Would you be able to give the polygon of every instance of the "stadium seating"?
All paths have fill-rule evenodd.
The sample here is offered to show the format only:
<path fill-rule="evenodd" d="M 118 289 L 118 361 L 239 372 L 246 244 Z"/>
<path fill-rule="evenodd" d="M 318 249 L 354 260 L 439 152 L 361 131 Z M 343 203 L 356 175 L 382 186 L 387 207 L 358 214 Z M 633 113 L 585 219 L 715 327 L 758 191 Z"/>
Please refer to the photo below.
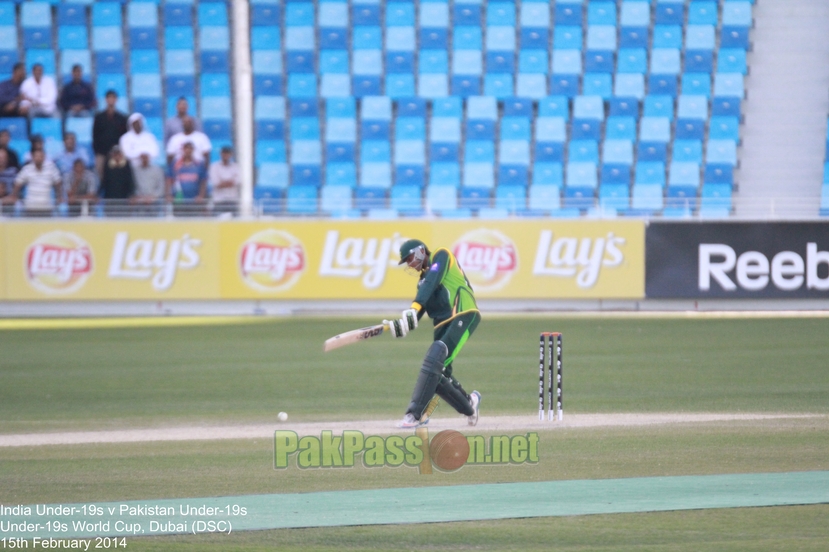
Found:
<path fill-rule="evenodd" d="M 494 209 L 517 214 L 586 212 L 596 204 L 616 213 L 654 215 L 682 200 L 695 212 L 710 184 L 727 184 L 732 190 L 740 135 L 740 115 L 752 5 L 741 0 L 678 2 L 645 0 L 546 2 L 527 0 L 520 3 L 497 1 L 478 3 L 448 2 L 320 3 L 315 11 L 300 3 L 253 2 L 251 10 L 255 97 L 319 98 L 321 176 L 315 184 L 373 191 L 353 198 L 357 209 L 416 213 L 420 197 L 427 212 L 458 215 L 466 208 L 474 214 Z M 350 105 L 347 113 L 337 113 L 331 101 L 342 98 Z M 291 120 L 284 124 L 282 140 L 294 140 Z M 731 200 L 715 202 L 717 209 L 729 208 Z"/>

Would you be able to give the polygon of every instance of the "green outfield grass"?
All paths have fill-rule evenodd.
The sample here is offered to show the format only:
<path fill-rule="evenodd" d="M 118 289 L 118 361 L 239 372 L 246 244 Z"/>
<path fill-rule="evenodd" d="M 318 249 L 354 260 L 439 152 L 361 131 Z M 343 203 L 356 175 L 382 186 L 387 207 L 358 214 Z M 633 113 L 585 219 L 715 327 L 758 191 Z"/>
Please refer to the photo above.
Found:
<path fill-rule="evenodd" d="M 0 433 L 275 421 L 277 411 L 290 412 L 290 422 L 397 418 L 405 407 L 431 332 L 424 326 L 404 341 L 384 336 L 324 355 L 321 350 L 324 338 L 377 320 L 293 318 L 249 324 L 205 327 L 0 331 Z M 415 469 L 273 470 L 270 439 L 0 448 L 0 503 L 74 502 L 522 481 L 816 470 L 829 470 L 829 418 L 819 418 L 622 428 L 562 429 L 542 433 L 539 465 L 468 467 L 454 473 L 420 477 Z M 478 388 L 484 395 L 482 414 L 536 415 L 538 331 L 562 330 L 565 337 L 565 406 L 569 413 L 689 411 L 829 413 L 828 319 L 710 319 L 590 318 L 557 316 L 485 319 L 456 362 L 456 374 L 468 389 Z M 797 507 L 561 518 L 405 526 L 265 531 L 223 536 L 130 539 L 130 550 L 199 550 L 210 544 L 221 550 L 431 550 L 449 548 L 492 550 L 829 550 L 828 506 Z"/>
<path fill-rule="evenodd" d="M 397 417 L 403 411 L 432 332 L 424 326 L 404 341 L 385 336 L 326 354 L 321 349 L 324 338 L 377 320 L 333 320 L 297 318 L 265 323 L 207 327 L 0 331 L 0 432 L 77 427 L 166 425 L 197 420 L 210 422 L 271 421 L 278 411 L 288 411 L 293 421 Z M 674 319 L 494 318 L 483 322 L 456 362 L 455 374 L 468 389 L 477 388 L 484 394 L 484 413 L 531 414 L 536 406 L 538 332 L 554 329 L 565 333 L 565 406 L 571 412 L 664 411 L 784 411 L 829 412 L 829 370 L 825 370 L 829 351 L 829 319 L 678 320 Z"/>

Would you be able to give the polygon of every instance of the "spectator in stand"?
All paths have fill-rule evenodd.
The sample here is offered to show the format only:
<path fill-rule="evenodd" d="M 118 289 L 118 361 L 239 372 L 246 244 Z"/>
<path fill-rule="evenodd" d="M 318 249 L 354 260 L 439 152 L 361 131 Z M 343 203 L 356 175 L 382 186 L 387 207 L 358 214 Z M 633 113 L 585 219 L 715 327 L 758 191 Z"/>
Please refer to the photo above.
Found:
<path fill-rule="evenodd" d="M 42 135 L 38 134 L 34 134 L 30 136 L 30 149 L 24 154 L 22 162 L 24 166 L 32 161 L 33 157 L 32 154 L 35 150 L 39 150 L 44 151 L 45 159 L 51 161 L 50 157 L 45 152 L 45 141 Z"/>
<path fill-rule="evenodd" d="M 138 163 L 132 166 L 135 184 L 135 194 L 132 199 L 136 207 L 133 213 L 139 216 L 157 216 L 159 212 L 160 202 L 165 193 L 165 176 L 161 167 L 152 163 L 149 152 L 141 152 Z"/>
<path fill-rule="evenodd" d="M 21 94 L 32 104 L 28 115 L 35 116 L 50 117 L 55 114 L 57 107 L 57 99 L 58 95 L 57 88 L 54 78 L 44 74 L 43 64 L 35 63 L 32 67 L 32 75 L 22 82 L 20 89 Z"/>
<path fill-rule="evenodd" d="M 116 110 L 117 94 L 114 90 L 108 90 L 105 97 L 106 108 L 95 116 L 93 126 L 93 151 L 95 155 L 95 163 L 96 173 L 101 179 L 106 160 L 113 146 L 118 145 L 121 136 L 127 132 L 127 116 Z"/>
<path fill-rule="evenodd" d="M 183 146 L 183 155 L 170 168 L 170 175 L 167 182 L 167 197 L 169 202 L 175 198 L 174 209 L 174 215 L 203 215 L 207 190 L 205 165 L 194 158 L 194 145 L 187 141 Z"/>
<path fill-rule="evenodd" d="M 123 216 L 127 214 L 127 200 L 135 194 L 135 181 L 130 163 L 124 155 L 120 147 L 116 145 L 112 148 L 108 159 L 105 165 L 103 176 L 100 183 L 100 191 L 99 196 L 105 200 L 104 210 L 108 216 Z"/>
<path fill-rule="evenodd" d="M 125 157 L 129 160 L 131 164 L 138 164 L 141 153 L 147 153 L 153 161 L 159 154 L 159 147 L 156 137 L 151 133 L 145 129 L 145 121 L 143 115 L 139 113 L 133 113 L 128 120 L 128 131 L 120 137 L 119 144 L 121 149 Z"/>
<path fill-rule="evenodd" d="M 64 132 L 64 149 L 62 153 L 57 156 L 54 160 L 62 174 L 66 174 L 72 172 L 74 164 L 76 160 L 81 160 L 86 167 L 91 166 L 89 155 L 85 149 L 77 146 L 76 134 L 70 132 Z"/>
<path fill-rule="evenodd" d="M 0 150 L 4 150 L 7 154 L 9 166 L 19 169 L 20 168 L 19 157 L 15 150 L 10 147 L 10 132 L 6 129 L 2 129 L 0 132 Z"/>
<path fill-rule="evenodd" d="M 94 89 L 90 83 L 82 80 L 83 70 L 81 65 L 75 64 L 72 68 L 72 80 L 63 87 L 60 98 L 60 106 L 65 116 L 87 116 L 94 112 L 97 105 Z"/>
<path fill-rule="evenodd" d="M 195 121 L 190 117 L 185 117 L 182 122 L 183 126 L 183 131 L 172 136 L 169 141 L 166 149 L 168 166 L 172 165 L 174 160 L 180 159 L 183 154 L 183 147 L 185 143 L 191 143 L 194 147 L 194 151 L 193 156 L 195 161 L 203 163 L 205 166 L 209 166 L 212 147 L 210 139 L 202 132 L 195 129 Z"/>
<path fill-rule="evenodd" d="M 26 186 L 26 196 L 24 202 L 25 216 L 50 216 L 55 206 L 55 198 L 61 199 L 61 179 L 60 174 L 55 164 L 45 158 L 45 152 L 41 149 L 36 149 L 31 152 L 32 162 L 25 165 L 16 176 L 12 193 L 3 199 L 3 204 L 14 204 L 18 200 L 21 190 Z"/>
<path fill-rule="evenodd" d="M 73 163 L 72 170 L 63 175 L 63 188 L 67 195 L 68 212 L 69 216 L 77 217 L 83 213 L 83 204 L 92 205 L 99 199 L 97 195 L 98 181 L 93 171 L 89 170 L 83 160 L 78 158 Z"/>
<path fill-rule="evenodd" d="M 178 98 L 176 105 L 176 115 L 167 119 L 165 122 L 164 131 L 164 141 L 165 149 L 170 139 L 174 135 L 184 131 L 183 120 L 190 115 L 188 115 L 189 107 L 189 103 L 186 97 L 183 96 Z M 194 128 L 200 131 L 202 130 L 200 122 L 194 118 Z"/>
<path fill-rule="evenodd" d="M 17 174 L 17 168 L 10 165 L 8 161 L 8 154 L 6 150 L 0 148 L 0 203 L 7 196 L 12 193 L 14 186 L 14 181 Z M 2 214 L 7 215 L 13 212 L 13 205 L 2 205 Z"/>
<path fill-rule="evenodd" d="M 225 146 L 221 148 L 220 159 L 212 163 L 209 168 L 208 181 L 212 191 L 215 212 L 220 214 L 224 213 L 237 214 L 241 183 L 239 167 L 232 159 L 232 148 Z"/>
<path fill-rule="evenodd" d="M 12 75 L 10 79 L 0 83 L 0 116 L 7 117 L 16 117 L 27 116 L 31 107 L 30 102 L 25 98 L 21 92 L 21 86 L 26 77 L 25 65 L 19 61 L 13 67 Z"/>

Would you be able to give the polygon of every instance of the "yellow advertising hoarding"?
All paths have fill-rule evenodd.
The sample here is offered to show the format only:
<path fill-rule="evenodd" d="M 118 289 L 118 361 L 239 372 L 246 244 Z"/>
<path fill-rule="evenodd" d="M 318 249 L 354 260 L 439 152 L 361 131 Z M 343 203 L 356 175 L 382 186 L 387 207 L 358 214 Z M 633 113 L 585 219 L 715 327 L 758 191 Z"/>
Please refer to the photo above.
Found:
<path fill-rule="evenodd" d="M 433 250 L 444 246 L 456 255 L 479 298 L 640 298 L 644 296 L 644 223 L 640 221 L 571 221 L 531 220 L 396 221 L 332 220 L 245 222 L 228 221 L 220 222 L 11 222 L 5 224 L 5 244 L 2 262 L 8 299 L 282 299 L 410 299 L 415 294 L 415 282 L 397 266 L 399 245 L 410 237 L 422 238 Z"/>
<path fill-rule="evenodd" d="M 207 222 L 55 222 L 29 223 L 17 221 L 5 224 L 5 258 L 7 297 L 13 300 L 50 299 L 156 299 L 217 298 L 219 293 L 216 275 L 219 267 L 218 244 L 218 225 Z"/>

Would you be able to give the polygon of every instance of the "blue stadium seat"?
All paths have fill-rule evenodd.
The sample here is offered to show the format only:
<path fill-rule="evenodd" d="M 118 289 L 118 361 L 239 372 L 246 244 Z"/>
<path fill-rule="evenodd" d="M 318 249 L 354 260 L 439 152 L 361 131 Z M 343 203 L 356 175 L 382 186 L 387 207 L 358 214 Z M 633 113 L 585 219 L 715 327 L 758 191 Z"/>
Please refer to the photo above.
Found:
<path fill-rule="evenodd" d="M 83 50 L 87 49 L 89 45 L 89 40 L 86 27 L 85 25 L 67 25 L 58 27 L 58 46 L 60 49 Z"/>
<path fill-rule="evenodd" d="M 727 216 L 732 207 L 732 190 L 730 185 L 724 184 L 707 184 L 702 187 L 700 198 L 700 216 Z"/>
<path fill-rule="evenodd" d="M 279 26 L 281 22 L 281 6 L 276 4 L 251 3 L 251 22 L 252 26 Z"/>
<path fill-rule="evenodd" d="M 286 201 L 286 211 L 288 214 L 301 215 L 313 215 L 317 213 L 318 209 L 317 186 L 299 185 L 293 185 L 287 188 Z"/>
<path fill-rule="evenodd" d="M 122 6 L 121 2 L 94 2 L 92 6 L 92 26 L 118 26 L 122 25 Z"/>
<path fill-rule="evenodd" d="M 717 73 L 730 73 L 735 74 L 737 73 L 745 75 L 747 73 L 746 50 L 739 48 L 721 48 L 718 53 L 717 68 Z"/>
<path fill-rule="evenodd" d="M 559 189 L 563 184 L 563 165 L 559 162 L 535 162 L 533 169 L 532 181 L 533 187 L 538 186 L 553 186 Z"/>
<path fill-rule="evenodd" d="M 737 163 L 736 154 L 736 141 L 732 140 L 709 139 L 706 145 L 706 164 L 719 163 L 728 164 L 733 166 Z"/>
<path fill-rule="evenodd" d="M 647 65 L 648 61 L 647 52 L 644 48 L 623 48 L 618 51 L 617 71 L 620 73 L 636 73 L 643 74 L 647 72 Z"/>
<path fill-rule="evenodd" d="M 553 49 L 570 49 L 581 50 L 583 47 L 583 32 L 581 26 L 572 26 L 561 24 L 557 24 L 554 30 L 553 39 Z"/>
<path fill-rule="evenodd" d="M 668 186 L 689 186 L 698 187 L 700 183 L 700 168 L 699 164 L 691 162 L 679 162 L 675 161 L 670 164 L 669 169 Z"/>
<path fill-rule="evenodd" d="M 229 31 L 227 27 L 210 26 L 200 27 L 200 46 L 202 51 L 228 51 L 230 42 Z"/>
<path fill-rule="evenodd" d="M 733 166 L 728 164 L 716 163 L 706 164 L 704 171 L 704 182 L 707 184 L 725 184 L 732 185 L 734 184 L 733 175 Z"/>
<path fill-rule="evenodd" d="M 713 69 L 713 54 L 711 50 L 686 50 L 684 56 L 684 71 L 687 73 L 711 73 Z"/>
<path fill-rule="evenodd" d="M 197 9 L 198 15 L 198 24 L 201 26 L 213 25 L 218 26 L 228 26 L 227 9 L 225 2 L 200 2 Z"/>
<path fill-rule="evenodd" d="M 258 167 L 256 188 L 253 193 L 261 196 L 261 193 L 257 194 L 260 188 L 266 186 L 270 188 L 284 188 L 288 186 L 288 168 L 286 164 L 282 163 L 261 163 Z"/>
<path fill-rule="evenodd" d="M 129 29 L 130 45 L 131 48 L 140 49 L 158 49 L 158 37 L 157 28 L 153 27 L 137 27 Z M 95 30 L 93 27 L 93 43 L 95 38 Z M 101 40 L 105 40 L 104 36 Z"/>
<path fill-rule="evenodd" d="M 554 19 L 557 25 L 582 26 L 583 22 L 583 17 L 581 5 L 576 5 L 569 3 L 564 3 L 560 2 L 555 5 L 555 10 Z"/>
<path fill-rule="evenodd" d="M 116 51 L 95 52 L 95 64 L 97 72 L 102 73 L 123 73 L 125 70 L 123 53 Z M 135 71 L 133 68 L 133 72 L 158 72 L 159 68 L 158 63 L 158 54 L 156 51 L 156 63 L 153 70 L 147 71 Z M 139 51 L 133 50 L 131 54 L 132 59 L 131 64 L 134 68 L 136 64 L 136 57 Z"/>
<path fill-rule="evenodd" d="M 616 27 L 608 25 L 589 25 L 587 28 L 587 37 L 586 44 L 588 50 L 610 50 L 615 51 L 618 45 L 617 40 L 617 34 Z"/>
<path fill-rule="evenodd" d="M 146 117 L 156 117 L 160 118 L 164 116 L 164 114 L 160 97 L 153 98 L 133 97 L 133 111 L 141 113 Z"/>
<path fill-rule="evenodd" d="M 4 75 L 4 79 L 11 76 L 13 65 L 18 62 L 19 58 L 16 50 L 0 50 L 0 75 Z"/>
<path fill-rule="evenodd" d="M 622 48 L 648 48 L 649 44 L 649 31 L 648 26 L 623 26 L 620 30 L 619 46 Z"/>
<path fill-rule="evenodd" d="M 597 166 L 595 162 L 568 162 L 566 168 L 566 187 L 585 187 L 594 188 L 598 185 L 597 172 Z"/>
<path fill-rule="evenodd" d="M 640 161 L 650 161 L 665 162 L 667 157 L 667 144 L 663 142 L 639 142 L 637 148 L 637 159 Z M 676 160 L 676 150 L 677 146 L 675 142 L 674 149 L 674 157 Z"/>
<path fill-rule="evenodd" d="M 639 119 L 639 100 L 635 97 L 625 97 L 613 97 L 608 100 L 609 114 L 611 116 L 630 116 L 637 120 Z"/>
<path fill-rule="evenodd" d="M 172 3 L 166 2 L 163 7 L 164 17 L 164 24 L 166 27 L 175 26 L 193 26 L 193 17 L 192 4 L 184 3 Z"/>
<path fill-rule="evenodd" d="M 715 26 L 711 25 L 690 25 L 686 28 L 685 41 L 685 48 L 691 50 L 713 50 L 716 44 L 715 31 Z"/>
<path fill-rule="evenodd" d="M 598 199 L 599 207 L 603 209 L 609 209 L 626 210 L 630 205 L 630 193 L 628 184 L 610 183 L 602 183 L 598 192 Z"/>
<path fill-rule="evenodd" d="M 732 116 L 741 117 L 741 98 L 737 97 L 714 97 L 711 102 L 712 108 L 712 116 Z"/>
<path fill-rule="evenodd" d="M 57 21 L 59 28 L 67 26 L 80 25 L 85 27 L 87 23 L 86 10 L 84 6 L 80 4 L 73 4 L 63 3 L 58 6 L 58 14 Z M 0 25 L 13 24 L 15 23 L 14 19 L 13 4 L 4 2 L 0 6 Z M 8 13 L 5 8 L 6 5 L 12 5 L 11 17 L 11 23 L 4 17 Z"/>
<path fill-rule="evenodd" d="M 628 164 L 606 163 L 601 166 L 601 181 L 602 185 L 607 184 L 619 184 L 630 185 L 631 181 L 631 166 Z"/>
<path fill-rule="evenodd" d="M 596 185 L 592 186 L 568 185 L 564 190 L 564 196 L 563 207 L 571 209 L 577 209 L 583 211 L 594 206 L 595 202 L 595 191 Z"/>
<path fill-rule="evenodd" d="M 127 4 L 127 23 L 129 27 L 158 27 L 158 6 L 150 2 L 131 2 Z"/>
<path fill-rule="evenodd" d="M 113 50 L 123 51 L 123 39 L 121 27 L 111 26 L 105 27 L 93 27 L 92 44 L 95 51 Z"/>
<path fill-rule="evenodd" d="M 702 163 L 702 140 L 688 140 L 678 139 L 674 141 L 673 148 L 673 160 L 680 162 L 693 162 L 698 164 Z"/>
<path fill-rule="evenodd" d="M 669 185 L 666 190 L 665 205 L 666 209 L 662 216 L 668 216 L 667 209 L 684 209 L 689 212 L 695 210 L 697 205 L 697 194 L 698 188 L 694 186 L 679 186 Z"/>
<path fill-rule="evenodd" d="M 655 22 L 659 25 L 682 25 L 684 22 L 684 5 L 681 3 L 669 2 L 671 3 L 656 3 Z"/>
<path fill-rule="evenodd" d="M 689 5 L 688 14 L 688 21 L 689 25 L 710 25 L 717 26 L 718 22 L 718 12 L 717 3 L 712 1 L 694 1 Z"/>
<path fill-rule="evenodd" d="M 720 48 L 738 48 L 747 49 L 750 47 L 749 34 L 749 28 L 747 27 L 722 25 L 720 35 Z"/>
<path fill-rule="evenodd" d="M 710 119 L 709 132 L 709 138 L 719 140 L 731 140 L 737 142 L 739 141 L 739 118 L 732 116 L 715 116 Z"/>
<path fill-rule="evenodd" d="M 613 116 L 607 118 L 605 135 L 608 140 L 620 140 L 635 141 L 636 137 L 637 125 L 636 121 L 633 117 L 617 116 Z"/>
<path fill-rule="evenodd" d="M 635 166 L 635 184 L 650 184 L 664 186 L 665 182 L 665 164 L 661 162 L 638 161 Z"/>
<path fill-rule="evenodd" d="M 157 74 L 142 74 L 132 75 L 132 92 L 134 96 L 141 98 L 161 98 L 161 77 Z"/>
<path fill-rule="evenodd" d="M 216 97 L 206 97 L 201 99 L 201 105 L 202 113 L 210 114 L 210 118 L 216 119 L 227 120 L 231 119 L 231 113 L 230 98 Z M 174 107 L 175 97 L 168 97 L 168 116 L 172 116 L 173 111 L 169 108 Z M 195 104 L 194 99 L 189 99 L 191 105 Z"/>
<path fill-rule="evenodd" d="M 47 49 L 51 47 L 52 43 L 52 39 L 51 28 L 29 28 L 23 27 L 23 43 L 24 49 Z"/>
<path fill-rule="evenodd" d="M 752 16 L 751 2 L 743 1 L 729 0 L 723 3 L 722 10 L 722 26 L 751 27 L 753 23 Z"/>
<path fill-rule="evenodd" d="M 491 192 L 489 188 L 469 187 L 465 187 L 460 190 L 460 201 L 458 205 L 461 208 L 475 210 L 491 206 Z M 454 191 L 454 188 L 444 187 L 441 192 L 437 192 L 442 196 L 447 195 Z M 427 204 L 429 201 L 429 192 L 433 187 L 427 188 Z M 436 190 L 441 190 L 441 187 L 436 187 Z M 436 210 L 432 205 L 432 211 Z"/>
<path fill-rule="evenodd" d="M 662 209 L 664 205 L 663 190 L 661 185 L 647 184 L 637 184 L 632 187 L 631 204 L 631 209 L 648 212 L 657 211 Z"/>
<path fill-rule="evenodd" d="M 683 46 L 683 33 L 681 25 L 656 25 L 653 30 L 653 48 L 672 48 L 681 49 Z"/>
<path fill-rule="evenodd" d="M 675 98 L 677 94 L 677 79 L 675 75 L 661 75 L 651 74 L 648 78 L 648 94 L 655 95 L 668 95 Z"/>
<path fill-rule="evenodd" d="M 535 28 L 523 26 L 520 32 L 520 47 L 523 49 L 546 49 L 549 38 L 549 29 L 540 27 Z"/>
<path fill-rule="evenodd" d="M 92 137 L 93 117 L 70 117 L 66 119 L 65 129 L 66 131 L 75 133 L 78 143 L 87 145 L 92 143 Z"/>
<path fill-rule="evenodd" d="M 633 165 L 633 146 L 634 140 L 618 139 L 606 139 L 603 144 L 602 149 L 602 160 L 604 163 Z"/>
<path fill-rule="evenodd" d="M 584 76 L 582 93 L 585 95 L 595 95 L 600 96 L 605 100 L 610 98 L 613 94 L 612 87 L 612 76 L 608 73 L 585 73 Z"/>
<path fill-rule="evenodd" d="M 455 211 L 458 207 L 458 198 L 456 188 L 448 186 L 430 186 L 426 189 L 425 200 L 425 204 L 428 212 L 440 213 L 446 211 Z"/>
<path fill-rule="evenodd" d="M 554 185 L 534 184 L 529 188 L 528 197 L 528 207 L 531 211 L 535 211 L 547 213 L 551 211 L 558 210 L 561 206 L 561 194 L 560 187 Z"/>

